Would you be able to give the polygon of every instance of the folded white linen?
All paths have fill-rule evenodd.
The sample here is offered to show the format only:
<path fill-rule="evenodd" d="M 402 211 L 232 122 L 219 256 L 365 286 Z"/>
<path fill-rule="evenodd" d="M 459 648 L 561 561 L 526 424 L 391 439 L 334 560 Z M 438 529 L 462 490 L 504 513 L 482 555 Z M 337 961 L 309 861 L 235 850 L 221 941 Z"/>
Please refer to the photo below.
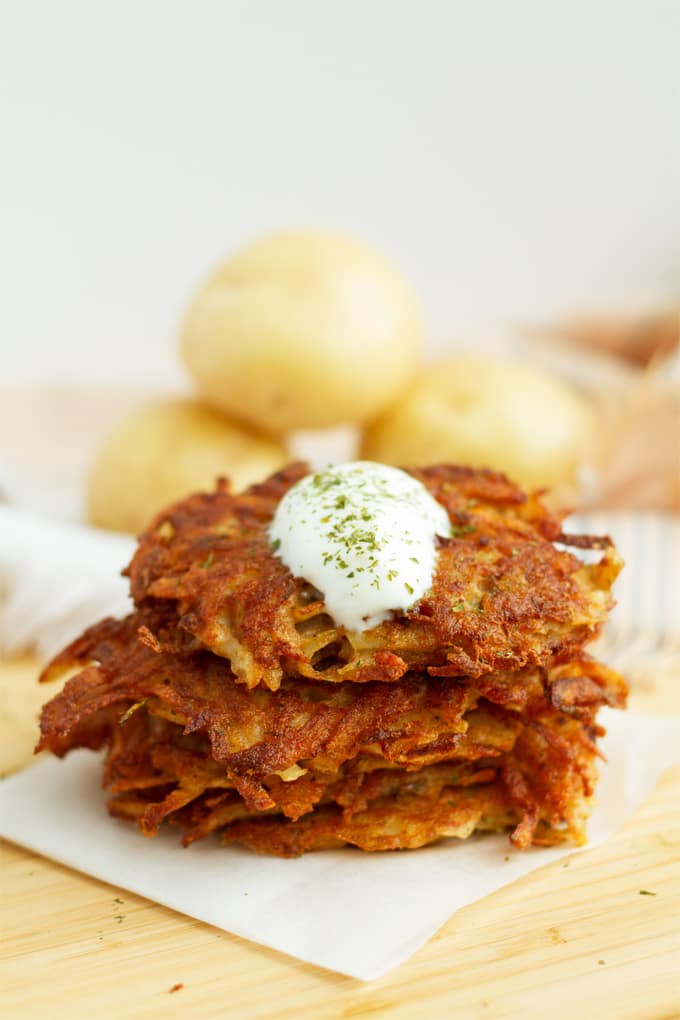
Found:
<path fill-rule="evenodd" d="M 57 521 L 29 511 L 0 506 L 0 655 L 29 649 L 36 650 L 42 659 L 51 656 L 88 626 L 104 616 L 125 616 L 131 608 L 127 581 L 120 574 L 134 552 L 135 542 L 131 537 L 84 526 Z"/>

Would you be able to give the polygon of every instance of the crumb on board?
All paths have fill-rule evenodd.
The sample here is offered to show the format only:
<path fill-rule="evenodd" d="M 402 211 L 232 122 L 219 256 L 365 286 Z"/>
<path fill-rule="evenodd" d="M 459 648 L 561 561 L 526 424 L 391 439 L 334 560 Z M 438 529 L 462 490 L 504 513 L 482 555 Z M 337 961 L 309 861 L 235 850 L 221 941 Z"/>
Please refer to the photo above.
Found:
<path fill-rule="evenodd" d="M 181 983 L 175 983 L 169 990 L 169 994 L 175 993 L 183 989 L 185 984 Z"/>

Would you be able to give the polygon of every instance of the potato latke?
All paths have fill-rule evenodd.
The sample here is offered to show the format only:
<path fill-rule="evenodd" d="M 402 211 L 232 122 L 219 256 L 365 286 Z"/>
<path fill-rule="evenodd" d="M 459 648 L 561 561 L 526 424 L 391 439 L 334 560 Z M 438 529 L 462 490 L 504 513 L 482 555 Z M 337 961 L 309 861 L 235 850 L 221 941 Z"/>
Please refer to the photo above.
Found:
<path fill-rule="evenodd" d="M 297 463 L 237 496 L 222 488 L 211 494 L 196 494 L 162 512 L 143 536 L 129 569 L 133 596 L 138 605 L 160 608 L 172 629 L 193 636 L 209 650 L 228 659 L 236 678 L 252 688 L 261 683 L 275 690 L 287 674 L 334 682 L 397 681 L 412 668 L 446 676 L 479 676 L 497 670 L 513 671 L 547 662 L 554 654 L 569 654 L 597 635 L 611 605 L 610 588 L 622 564 L 612 545 L 606 542 L 601 561 L 590 566 L 552 543 L 571 541 L 561 533 L 561 518 L 498 474 L 444 465 L 412 472 L 447 510 L 452 523 L 452 538 L 440 541 L 438 567 L 431 590 L 413 609 L 366 632 L 348 632 L 336 626 L 326 613 L 322 597 L 301 578 L 295 578 L 270 549 L 267 530 L 280 497 L 309 470 Z"/>
<path fill-rule="evenodd" d="M 609 540 L 563 536 L 559 517 L 496 473 L 450 467 L 413 471 L 449 512 L 454 537 L 442 542 L 432 589 L 412 610 L 363 633 L 347 633 L 327 616 L 322 598 L 301 579 L 294 578 L 268 546 L 267 525 L 282 494 L 307 469 L 296 464 L 239 496 L 220 485 L 215 493 L 194 495 L 157 516 L 128 569 L 137 610 L 124 621 L 103 620 L 71 644 L 45 669 L 43 680 L 80 670 L 42 711 L 40 748 L 62 756 L 75 747 L 106 748 L 105 780 L 111 814 L 137 821 L 144 834 L 153 836 L 164 819 L 181 828 L 185 845 L 216 831 L 225 843 L 240 842 L 256 850 L 285 856 L 348 844 L 367 850 L 415 848 L 447 836 L 467 837 L 476 830 L 509 831 L 516 847 L 583 840 L 596 773 L 599 706 L 624 707 L 627 687 L 617 674 L 594 661 L 583 648 L 597 633 L 611 603 L 610 587 L 621 564 Z M 588 566 L 554 542 L 604 550 L 599 563 Z"/>

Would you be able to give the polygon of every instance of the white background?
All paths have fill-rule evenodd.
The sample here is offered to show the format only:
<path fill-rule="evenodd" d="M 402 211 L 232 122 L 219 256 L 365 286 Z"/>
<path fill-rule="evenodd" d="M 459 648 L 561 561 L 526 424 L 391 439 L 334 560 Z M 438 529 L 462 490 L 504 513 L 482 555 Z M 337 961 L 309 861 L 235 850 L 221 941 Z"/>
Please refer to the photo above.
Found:
<path fill-rule="evenodd" d="M 191 291 L 217 260 L 251 237 L 284 226 L 321 226 L 359 233 L 392 255 L 422 292 L 434 336 L 470 321 L 508 316 L 533 317 L 569 309 L 677 300 L 680 290 L 680 3 L 672 0 L 499 0 L 492 2 L 417 0 L 114 0 L 0 0 L 0 287 L 0 381 L 153 378 L 155 383 L 181 378 L 176 359 L 177 324 Z"/>

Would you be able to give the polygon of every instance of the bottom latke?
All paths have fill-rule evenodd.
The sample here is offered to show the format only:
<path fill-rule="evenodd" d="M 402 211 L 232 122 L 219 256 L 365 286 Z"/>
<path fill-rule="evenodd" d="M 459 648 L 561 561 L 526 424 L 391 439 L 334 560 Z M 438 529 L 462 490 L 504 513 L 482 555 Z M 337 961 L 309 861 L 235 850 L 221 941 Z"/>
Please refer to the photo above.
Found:
<path fill-rule="evenodd" d="M 476 831 L 511 831 L 511 842 L 520 847 L 584 841 L 584 827 L 595 777 L 595 749 L 578 721 L 555 717 L 524 726 L 511 753 L 474 761 L 441 762 L 413 771 L 392 767 L 370 756 L 358 757 L 337 772 L 325 774 L 313 769 L 293 778 L 272 775 L 264 782 L 274 807 L 257 808 L 244 797 L 243 778 L 234 777 L 210 756 L 207 742 L 198 736 L 185 736 L 177 725 L 149 715 L 141 708 L 122 728 L 115 724 L 108 732 L 108 754 L 104 782 L 111 792 L 108 808 L 113 816 L 137 821 L 144 835 L 153 836 L 164 819 L 182 829 L 185 846 L 216 831 L 225 843 L 241 843 L 256 851 L 286 856 L 349 844 L 368 851 L 418 848 L 446 837 L 466 838 Z"/>

